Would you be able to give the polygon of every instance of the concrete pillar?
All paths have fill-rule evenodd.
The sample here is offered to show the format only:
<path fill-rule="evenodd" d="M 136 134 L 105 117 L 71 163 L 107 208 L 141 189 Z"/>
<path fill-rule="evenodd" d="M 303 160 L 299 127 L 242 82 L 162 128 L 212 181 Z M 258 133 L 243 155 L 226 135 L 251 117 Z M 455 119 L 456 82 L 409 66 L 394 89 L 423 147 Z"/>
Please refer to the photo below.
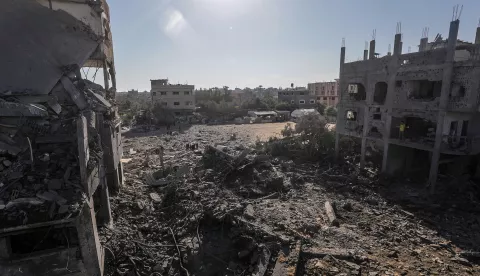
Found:
<path fill-rule="evenodd" d="M 475 40 L 475 44 L 480 44 L 480 27 L 477 27 L 476 32 Z"/>
<path fill-rule="evenodd" d="M 110 89 L 109 82 L 109 78 L 108 65 L 106 60 L 104 60 L 103 63 L 103 68 L 104 84 L 104 88 L 106 92 L 106 97 L 107 99 L 111 99 L 113 98 L 111 94 L 109 92 L 109 87 Z"/>
<path fill-rule="evenodd" d="M 363 60 L 367 60 L 368 58 L 368 50 L 365 49 L 364 52 Z"/>
<path fill-rule="evenodd" d="M 450 23 L 450 28 L 449 32 L 446 59 L 443 68 L 442 86 L 437 121 L 435 143 L 432 155 L 429 177 L 430 190 L 433 194 L 435 187 L 437 178 L 439 161 L 441 153 L 441 147 L 443 135 L 444 121 L 450 93 L 453 71 L 454 57 L 460 21 L 456 20 Z"/>
<path fill-rule="evenodd" d="M 382 173 L 386 173 L 389 171 L 387 170 L 389 147 L 389 142 L 391 130 L 392 118 L 392 113 L 391 115 L 393 105 L 395 90 L 396 75 L 398 67 L 399 54 L 401 56 L 401 34 L 396 34 L 395 36 L 394 49 L 392 58 L 391 58 L 388 66 L 389 70 L 387 95 L 386 100 L 384 105 L 388 111 L 386 119 L 383 139 L 384 147 L 382 163 Z"/>
<path fill-rule="evenodd" d="M 375 40 L 371 40 L 370 42 L 369 55 L 369 59 L 374 59 L 375 57 L 375 44 L 376 44 Z"/>
<path fill-rule="evenodd" d="M 342 86 L 344 86 L 342 77 L 343 69 L 345 61 L 345 55 L 346 51 L 345 46 L 341 47 L 340 60 L 340 65 L 338 93 L 338 98 L 339 104 L 341 101 L 342 94 L 344 87 Z M 335 136 L 335 160 L 337 161 L 339 157 L 339 149 L 340 151 L 339 144 L 340 136 L 339 132 L 339 128 L 337 128 Z M 341 104 L 338 105 L 337 118 L 337 124 L 338 124 L 341 114 L 343 114 L 343 109 L 341 105 Z"/>
<path fill-rule="evenodd" d="M 427 46 L 428 40 L 428 38 L 421 38 L 419 47 L 419 51 L 421 52 L 425 51 Z"/>
<path fill-rule="evenodd" d="M 402 36 L 400 33 L 395 35 L 394 45 L 394 49 L 393 54 L 396 55 L 401 55 L 402 53 L 402 46 L 403 44 L 401 40 Z"/>

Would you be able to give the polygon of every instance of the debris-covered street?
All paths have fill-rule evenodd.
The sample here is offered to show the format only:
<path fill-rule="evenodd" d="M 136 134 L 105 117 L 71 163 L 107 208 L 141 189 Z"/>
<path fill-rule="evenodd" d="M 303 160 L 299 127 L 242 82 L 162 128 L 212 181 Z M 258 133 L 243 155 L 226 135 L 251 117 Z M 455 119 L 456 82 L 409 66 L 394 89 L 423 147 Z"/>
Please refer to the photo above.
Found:
<path fill-rule="evenodd" d="M 335 167 L 328 157 L 319 162 L 302 162 L 284 157 L 265 154 L 250 125 L 208 126 L 196 125 L 172 136 L 163 134 L 128 138 L 124 141 L 124 156 L 125 186 L 118 196 L 111 198 L 115 229 L 102 229 L 103 243 L 106 249 L 106 275 L 275 275 L 476 275 L 480 270 L 476 262 L 479 242 L 478 200 L 476 191 L 466 190 L 456 183 L 443 186 L 449 189 L 448 197 L 432 199 L 426 195 L 424 185 L 411 182 L 407 179 L 399 180 L 379 179 L 373 169 L 359 171 L 355 165 L 358 160 L 355 156 L 346 157 L 341 165 Z M 164 148 L 162 172 L 161 161 L 161 147 Z M 193 144 L 192 149 L 187 149 L 186 144 Z"/>

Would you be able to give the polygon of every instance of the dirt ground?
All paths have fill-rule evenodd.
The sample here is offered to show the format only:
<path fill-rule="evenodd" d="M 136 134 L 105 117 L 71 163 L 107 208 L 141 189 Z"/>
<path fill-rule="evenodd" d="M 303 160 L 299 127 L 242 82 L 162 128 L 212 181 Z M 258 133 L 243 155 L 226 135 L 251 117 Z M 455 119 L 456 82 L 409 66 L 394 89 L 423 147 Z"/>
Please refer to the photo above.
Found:
<path fill-rule="evenodd" d="M 188 135 L 191 133 L 197 133 L 201 130 L 207 132 L 219 132 L 223 134 L 233 135 L 232 134 L 241 136 L 242 138 L 251 142 L 255 142 L 257 140 L 265 141 L 272 137 L 281 137 L 281 132 L 288 123 L 293 127 L 296 125 L 292 122 L 280 122 L 278 123 L 252 124 L 247 124 L 237 125 L 233 124 L 229 125 L 204 125 L 182 126 L 181 125 L 180 132 Z M 166 129 L 164 128 L 146 133 L 142 132 L 138 132 L 128 133 L 123 136 L 128 137 L 135 137 L 156 136 L 161 135 L 166 133 Z M 176 126 L 173 130 L 180 131 Z"/>
<path fill-rule="evenodd" d="M 103 242 L 107 249 L 107 275 L 364 275 L 479 275 L 480 221 L 477 217 L 480 211 L 478 193 L 471 184 L 454 180 L 440 187 L 438 195 L 429 196 L 423 184 L 406 179 L 382 179 L 372 170 L 359 171 L 354 158 L 347 159 L 340 165 L 335 165 L 328 160 L 312 163 L 299 162 L 282 157 L 267 156 L 254 150 L 244 151 L 260 137 L 264 141 L 272 134 L 280 134 L 283 124 L 193 126 L 172 137 L 161 132 L 129 134 L 124 141 L 125 163 L 125 187 L 112 201 L 115 229 L 102 231 Z M 152 186 L 146 183 L 144 176 L 161 169 L 158 149 L 161 145 L 165 148 L 164 166 L 180 166 L 185 178 L 173 186 Z M 333 207 L 337 217 L 333 224 L 326 212 L 325 205 L 328 200 Z M 198 144 L 198 150 L 186 150 L 186 144 Z M 230 165 L 225 166 L 225 160 L 231 160 Z"/>

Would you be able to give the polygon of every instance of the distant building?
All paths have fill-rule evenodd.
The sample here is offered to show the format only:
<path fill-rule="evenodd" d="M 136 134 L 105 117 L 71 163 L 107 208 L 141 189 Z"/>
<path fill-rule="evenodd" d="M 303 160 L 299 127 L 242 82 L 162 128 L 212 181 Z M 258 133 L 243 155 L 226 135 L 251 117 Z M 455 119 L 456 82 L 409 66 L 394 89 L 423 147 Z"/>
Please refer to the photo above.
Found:
<path fill-rule="evenodd" d="M 175 115 L 184 115 L 191 114 L 195 110 L 195 106 L 194 85 L 169 84 L 167 79 L 160 79 L 156 80 L 151 80 L 151 92 L 152 102 L 160 102 L 165 108 L 172 109 L 175 113 Z"/>
<path fill-rule="evenodd" d="M 130 90 L 127 93 L 127 97 L 132 98 L 136 98 L 140 95 L 139 94 L 138 90 L 132 90 L 134 89 Z"/>
<path fill-rule="evenodd" d="M 301 108 L 313 107 L 316 106 L 316 99 L 317 99 L 315 95 L 311 95 L 307 89 L 286 89 L 278 92 L 278 101 L 281 102 L 285 102 L 293 104 Z"/>
<path fill-rule="evenodd" d="M 308 83 L 308 90 L 311 95 L 316 95 L 317 102 L 321 103 L 327 106 L 335 106 L 339 103 L 338 86 L 339 83 L 337 78 L 334 82 L 324 82 Z"/>

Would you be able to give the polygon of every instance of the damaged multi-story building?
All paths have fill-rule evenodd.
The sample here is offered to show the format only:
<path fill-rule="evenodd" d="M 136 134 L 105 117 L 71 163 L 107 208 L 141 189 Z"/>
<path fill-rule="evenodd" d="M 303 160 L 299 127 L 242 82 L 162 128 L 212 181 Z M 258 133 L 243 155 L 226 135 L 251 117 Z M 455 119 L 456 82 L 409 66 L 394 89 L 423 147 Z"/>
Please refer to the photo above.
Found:
<path fill-rule="evenodd" d="M 0 116 L 0 275 L 10 276 L 17 275 L 103 275 L 105 251 L 100 242 L 97 225 L 111 226 L 112 220 L 108 193 L 117 191 L 122 186 L 123 176 L 121 163 L 122 147 L 120 132 L 120 123 L 115 104 L 116 82 L 109 9 L 105 0 L 5 0 L 1 2 L 0 17 L 0 37 L 5 38 L 0 55 Z M 87 67 L 94 71 L 103 70 L 103 86 L 88 79 Z"/>
<path fill-rule="evenodd" d="M 344 136 L 361 138 L 361 155 L 360 166 L 364 166 L 371 149 L 375 149 L 382 158 L 382 172 L 389 174 L 424 173 L 433 189 L 439 171 L 462 173 L 467 169 L 471 173 L 475 171 L 475 162 L 471 162 L 480 151 L 480 114 L 479 109 L 480 75 L 480 28 L 477 28 L 475 43 L 461 41 L 457 39 L 460 21 L 454 18 L 450 25 L 448 38 L 442 39 L 439 34 L 434 41 L 429 43 L 426 28 L 420 41 L 419 52 L 402 53 L 402 44 L 401 23 L 397 23 L 397 32 L 394 38 L 393 52 L 381 57 L 375 52 L 376 42 L 374 37 L 368 48 L 364 50 L 363 60 L 345 63 L 345 42 L 342 46 L 340 58 L 340 101 L 338 108 L 336 143 L 337 157 L 340 150 L 340 141 Z M 402 136 L 400 129 L 404 127 Z"/>

